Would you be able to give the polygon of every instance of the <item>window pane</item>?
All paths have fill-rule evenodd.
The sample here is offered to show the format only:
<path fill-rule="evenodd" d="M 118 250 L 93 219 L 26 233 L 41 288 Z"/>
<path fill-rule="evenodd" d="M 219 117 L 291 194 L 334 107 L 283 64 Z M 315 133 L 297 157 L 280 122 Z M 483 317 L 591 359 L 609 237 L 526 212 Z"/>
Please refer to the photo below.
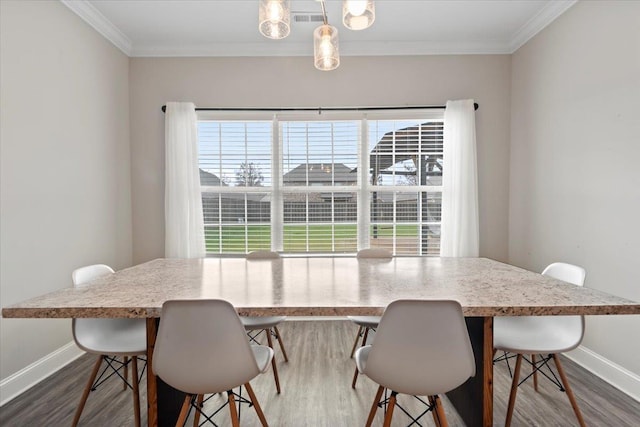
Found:
<path fill-rule="evenodd" d="M 198 126 L 200 175 L 202 186 L 233 186 L 250 187 L 271 186 L 271 164 L 272 123 L 263 121 L 229 121 L 223 122 L 199 121 Z"/>
<path fill-rule="evenodd" d="M 260 249 L 269 250 L 271 246 L 270 207 L 270 193 L 227 193 L 203 192 L 203 208 L 205 228 L 205 238 L 207 253 L 243 253 Z"/>
<path fill-rule="evenodd" d="M 440 186 L 442 173 L 442 151 L 443 121 L 424 122 L 420 121 L 368 121 L 370 156 L 370 182 L 375 185 L 423 185 Z"/>
<path fill-rule="evenodd" d="M 289 121 L 280 123 L 280 132 L 283 143 L 283 182 L 285 186 L 316 186 L 357 185 L 357 151 L 359 135 L 359 122 L 348 121 L 318 122 L 296 122 Z"/>

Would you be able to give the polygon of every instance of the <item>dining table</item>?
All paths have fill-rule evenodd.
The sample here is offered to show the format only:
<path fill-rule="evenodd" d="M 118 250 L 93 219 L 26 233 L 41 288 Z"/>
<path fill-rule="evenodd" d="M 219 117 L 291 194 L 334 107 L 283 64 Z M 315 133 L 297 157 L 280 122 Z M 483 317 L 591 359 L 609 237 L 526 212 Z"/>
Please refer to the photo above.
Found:
<path fill-rule="evenodd" d="M 389 302 L 400 299 L 453 299 L 461 304 L 472 345 L 477 369 L 474 377 L 446 395 L 468 426 L 493 426 L 493 319 L 497 316 L 600 315 L 640 314 L 640 303 L 589 288 L 572 285 L 547 276 L 488 258 L 460 258 L 401 256 L 385 259 L 368 259 L 351 256 L 285 256 L 272 260 L 249 260 L 239 257 L 212 257 L 193 259 L 159 258 L 94 279 L 89 286 L 65 288 L 1 309 L 4 318 L 145 318 L 147 327 L 147 391 L 149 426 L 175 425 L 183 394 L 167 385 L 153 373 L 152 364 L 155 340 L 163 303 L 169 300 L 184 299 L 224 299 L 233 304 L 240 316 L 312 316 L 318 320 L 353 315 L 382 315 Z"/>

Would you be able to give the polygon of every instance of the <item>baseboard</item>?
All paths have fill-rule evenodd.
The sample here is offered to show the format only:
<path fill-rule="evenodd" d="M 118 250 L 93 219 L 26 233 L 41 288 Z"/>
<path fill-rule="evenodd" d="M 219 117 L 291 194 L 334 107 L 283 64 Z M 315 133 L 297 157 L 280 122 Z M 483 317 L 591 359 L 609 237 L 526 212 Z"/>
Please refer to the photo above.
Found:
<path fill-rule="evenodd" d="M 19 395 L 59 370 L 85 353 L 76 346 L 74 342 L 70 342 L 62 347 L 6 378 L 0 382 L 0 406 L 4 405 Z"/>
<path fill-rule="evenodd" d="M 597 376 L 628 395 L 636 401 L 640 402 L 640 376 L 609 360 L 585 347 L 581 346 L 570 352 L 563 354 L 573 361 Z"/>

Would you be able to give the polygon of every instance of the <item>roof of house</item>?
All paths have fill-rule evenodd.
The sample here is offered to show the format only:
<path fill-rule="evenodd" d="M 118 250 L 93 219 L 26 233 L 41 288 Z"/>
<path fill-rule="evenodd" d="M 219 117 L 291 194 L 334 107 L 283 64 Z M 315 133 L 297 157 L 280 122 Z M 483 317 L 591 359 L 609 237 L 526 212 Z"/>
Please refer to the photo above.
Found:
<path fill-rule="evenodd" d="M 301 183 L 322 183 L 351 184 L 357 182 L 357 176 L 353 171 L 355 170 L 341 163 L 306 163 L 300 165 L 288 172 L 283 177 L 284 184 Z"/>

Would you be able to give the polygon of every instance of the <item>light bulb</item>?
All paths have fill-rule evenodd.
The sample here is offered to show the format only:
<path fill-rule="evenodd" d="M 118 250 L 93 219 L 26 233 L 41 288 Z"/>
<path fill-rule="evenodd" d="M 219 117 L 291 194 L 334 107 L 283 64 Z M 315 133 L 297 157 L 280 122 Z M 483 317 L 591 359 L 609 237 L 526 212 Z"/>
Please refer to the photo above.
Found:
<path fill-rule="evenodd" d="M 268 20 L 275 24 L 282 20 L 283 20 L 284 11 L 282 6 L 279 1 L 272 0 L 268 2 L 267 9 Z"/>
<path fill-rule="evenodd" d="M 359 16 L 363 14 L 365 12 L 367 5 L 367 0 L 347 0 L 347 9 L 351 15 L 355 16 Z"/>

